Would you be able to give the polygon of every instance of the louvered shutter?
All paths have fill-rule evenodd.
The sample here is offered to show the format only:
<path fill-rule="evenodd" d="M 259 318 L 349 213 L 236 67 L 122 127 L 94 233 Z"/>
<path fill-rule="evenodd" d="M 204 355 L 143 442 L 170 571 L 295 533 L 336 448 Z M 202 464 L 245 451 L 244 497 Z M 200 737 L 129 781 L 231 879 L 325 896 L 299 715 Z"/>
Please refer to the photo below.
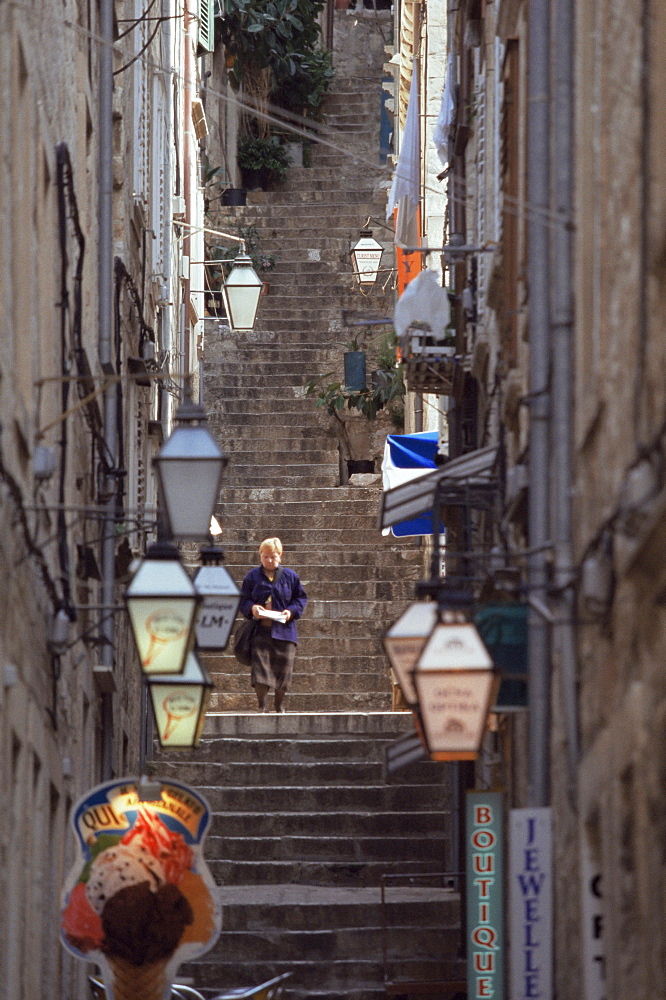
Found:
<path fill-rule="evenodd" d="M 212 52 L 214 48 L 214 0 L 199 0 L 199 27 L 198 48 L 199 54 L 206 52 Z"/>

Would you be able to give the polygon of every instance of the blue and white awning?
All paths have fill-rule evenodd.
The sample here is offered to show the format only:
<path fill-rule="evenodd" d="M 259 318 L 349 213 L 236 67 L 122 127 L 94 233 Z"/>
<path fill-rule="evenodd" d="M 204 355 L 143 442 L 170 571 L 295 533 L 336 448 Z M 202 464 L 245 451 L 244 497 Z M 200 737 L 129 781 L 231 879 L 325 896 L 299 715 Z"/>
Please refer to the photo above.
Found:
<path fill-rule="evenodd" d="M 384 490 L 390 490 L 413 480 L 435 469 L 435 458 L 438 448 L 439 435 L 437 431 L 387 436 L 382 464 L 382 481 Z M 393 535 L 400 537 L 432 534 L 432 514 L 428 512 L 421 516 L 391 525 L 390 530 Z"/>

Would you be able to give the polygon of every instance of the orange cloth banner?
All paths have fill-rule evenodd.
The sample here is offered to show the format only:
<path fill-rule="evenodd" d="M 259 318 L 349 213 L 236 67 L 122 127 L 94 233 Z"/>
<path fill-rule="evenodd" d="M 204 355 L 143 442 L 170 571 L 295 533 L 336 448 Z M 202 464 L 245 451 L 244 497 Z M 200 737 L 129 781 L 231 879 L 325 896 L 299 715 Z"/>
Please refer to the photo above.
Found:
<path fill-rule="evenodd" d="M 408 252 L 396 246 L 395 250 L 396 256 L 398 297 L 400 297 L 411 280 L 417 276 L 422 269 L 422 254 L 418 252 Z M 413 229 L 417 235 L 415 246 L 421 244 L 420 206 L 416 206 Z M 397 225 L 397 215 L 399 210 L 396 206 L 393 213 L 394 229 Z"/>

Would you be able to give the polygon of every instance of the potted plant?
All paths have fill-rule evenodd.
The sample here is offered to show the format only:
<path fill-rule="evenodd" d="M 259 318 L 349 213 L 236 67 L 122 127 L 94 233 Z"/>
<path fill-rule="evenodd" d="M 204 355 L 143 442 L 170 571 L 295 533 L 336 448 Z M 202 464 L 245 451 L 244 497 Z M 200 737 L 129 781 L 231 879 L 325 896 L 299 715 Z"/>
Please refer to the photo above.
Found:
<path fill-rule="evenodd" d="M 273 135 L 263 137 L 247 134 L 240 141 L 238 147 L 238 164 L 242 173 L 244 186 L 249 190 L 261 189 L 274 183 L 284 180 L 289 163 L 288 154 L 277 136 Z"/>
<path fill-rule="evenodd" d="M 365 384 L 362 389 L 351 389 L 333 372 L 318 374 L 309 379 L 306 384 L 306 395 L 313 397 L 316 406 L 323 409 L 334 419 L 340 450 L 341 481 L 346 483 L 348 475 L 361 470 L 357 463 L 374 463 L 372 440 L 368 425 L 373 423 L 381 411 L 385 412 L 393 430 L 401 430 L 404 425 L 404 402 L 405 388 L 402 366 L 396 360 L 395 350 L 396 334 L 392 331 L 381 339 L 373 357 L 373 368 L 370 385 Z M 354 340 L 345 346 L 358 347 L 358 341 Z"/>

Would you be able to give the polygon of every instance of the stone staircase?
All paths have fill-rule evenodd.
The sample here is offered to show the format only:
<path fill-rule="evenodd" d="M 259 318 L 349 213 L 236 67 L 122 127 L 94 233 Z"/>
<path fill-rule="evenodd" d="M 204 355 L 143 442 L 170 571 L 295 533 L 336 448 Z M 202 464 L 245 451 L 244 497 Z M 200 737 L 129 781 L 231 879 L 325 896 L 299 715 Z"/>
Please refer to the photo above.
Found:
<path fill-rule="evenodd" d="M 382 775 L 383 747 L 412 724 L 402 713 L 322 713 L 318 715 L 222 715 L 209 719 L 206 736 L 194 762 L 182 763 L 168 755 L 158 763 L 160 777 L 174 776 L 196 786 L 210 802 L 214 818 L 206 844 L 206 857 L 219 887 L 223 911 L 223 930 L 217 945 L 197 962 L 182 967 L 179 973 L 208 996 L 233 987 L 257 984 L 283 972 L 293 972 L 285 990 L 290 1000 L 377 1000 L 385 994 L 385 971 L 395 980 L 438 980 L 464 977 L 457 954 L 459 939 L 459 899 L 454 886 L 443 886 L 424 875 L 451 869 L 450 769 L 427 761 L 412 764 L 388 781 Z M 387 890 L 383 907 L 381 897 L 382 876 L 404 876 Z"/>
<path fill-rule="evenodd" d="M 262 538 L 278 534 L 285 546 L 284 563 L 298 571 L 310 600 L 298 627 L 299 646 L 285 715 L 259 715 L 247 670 L 228 651 L 203 657 L 216 685 L 202 745 L 189 758 L 158 755 L 155 771 L 195 785 L 209 799 L 214 815 L 206 852 L 223 904 L 223 932 L 215 949 L 181 972 L 208 996 L 227 988 L 259 983 L 287 970 L 294 973 L 285 990 L 289 1000 L 376 1000 L 385 993 L 385 972 L 395 979 L 458 979 L 459 900 L 454 887 L 419 882 L 420 875 L 451 870 L 450 768 L 423 761 L 385 779 L 382 766 L 386 746 L 414 728 L 410 713 L 391 711 L 391 684 L 380 636 L 414 597 L 414 582 L 424 574 L 418 544 L 381 535 L 377 527 L 380 477 L 355 477 L 341 486 L 337 437 L 330 418 L 303 395 L 306 381 L 318 372 L 342 371 L 343 342 L 359 331 L 343 326 L 342 310 L 391 314 L 394 298 L 390 289 L 365 299 L 353 285 L 348 249 L 368 217 L 384 218 L 383 173 L 377 168 L 379 88 L 383 56 L 370 19 L 359 21 L 368 38 L 354 37 L 346 48 L 359 51 L 366 90 L 361 97 L 358 78 L 341 78 L 327 100 L 327 120 L 332 144 L 315 148 L 311 167 L 290 169 L 288 182 L 278 191 L 250 193 L 247 206 L 225 209 L 217 224 L 257 225 L 263 246 L 280 254 L 254 333 L 240 336 L 212 319 L 207 322 L 203 382 L 210 427 L 231 457 L 216 514 L 222 526 L 226 566 L 238 584 L 257 561 Z M 336 11 L 336 38 L 344 50 L 353 20 Z M 403 881 L 381 906 L 381 878 L 402 875 Z"/>
<path fill-rule="evenodd" d="M 348 252 L 368 217 L 384 218 L 386 197 L 380 168 L 368 168 L 372 155 L 378 164 L 380 66 L 375 72 L 376 104 L 356 91 L 354 82 L 344 81 L 328 96 L 326 122 L 337 148 L 315 146 L 311 167 L 290 169 L 287 183 L 277 191 L 249 193 L 247 206 L 226 209 L 216 222 L 227 229 L 231 223 L 256 226 L 266 250 L 280 254 L 276 269 L 267 274 L 271 290 L 261 301 L 256 329 L 248 335 L 232 333 L 225 324 L 208 323 L 204 356 L 204 396 L 211 427 L 231 457 L 216 515 L 224 528 L 223 544 L 227 568 L 239 583 L 258 559 L 258 546 L 263 537 L 279 535 L 285 547 L 283 562 L 297 570 L 310 598 L 299 629 L 299 646 L 292 689 L 284 706 L 293 711 L 377 711 L 391 708 L 391 685 L 380 636 L 414 596 L 414 583 L 422 574 L 421 554 L 416 543 L 382 536 L 376 527 L 381 485 L 380 475 L 340 485 L 340 462 L 334 421 L 304 395 L 308 378 L 330 370 L 342 378 L 343 344 L 360 330 L 343 326 L 343 311 L 391 315 L 394 291 L 386 288 L 363 297 L 354 284 Z M 245 672 L 229 652 L 205 657 L 216 685 L 212 709 L 223 712 L 251 710 L 256 702 Z M 380 437 L 393 429 L 381 416 L 377 422 Z"/>

